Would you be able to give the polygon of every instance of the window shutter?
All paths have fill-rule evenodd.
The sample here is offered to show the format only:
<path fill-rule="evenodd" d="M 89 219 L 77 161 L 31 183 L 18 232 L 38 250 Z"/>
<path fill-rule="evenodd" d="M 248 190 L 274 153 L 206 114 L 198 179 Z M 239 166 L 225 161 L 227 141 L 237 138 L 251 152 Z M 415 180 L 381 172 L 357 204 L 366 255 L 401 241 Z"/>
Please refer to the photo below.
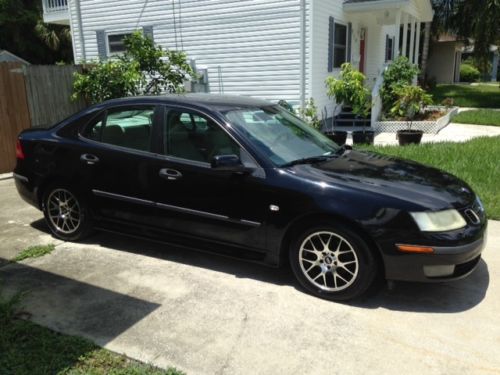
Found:
<path fill-rule="evenodd" d="M 385 50 L 385 61 L 386 63 L 389 59 L 389 40 L 390 40 L 388 35 L 386 33 Z"/>
<path fill-rule="evenodd" d="M 352 45 L 351 47 L 352 41 L 352 23 L 350 22 L 348 23 L 347 32 L 347 52 L 346 61 L 350 63 L 351 62 L 352 50 Z"/>
<path fill-rule="evenodd" d="M 395 57 L 395 53 L 396 49 L 395 44 L 395 37 L 393 37 L 392 40 L 392 49 L 391 60 L 394 61 Z"/>
<path fill-rule="evenodd" d="M 334 34 L 334 19 L 331 15 L 329 18 L 328 41 L 328 72 L 332 72 L 333 70 L 333 54 Z"/>
<path fill-rule="evenodd" d="M 97 47 L 98 53 L 100 60 L 106 60 L 107 58 L 106 38 L 106 34 L 104 30 L 98 30 L 97 32 L 96 30 Z"/>
<path fill-rule="evenodd" d="M 153 26 L 144 26 L 143 28 L 143 32 L 144 36 L 148 37 L 149 38 L 153 41 L 154 41 L 154 39 Z"/>

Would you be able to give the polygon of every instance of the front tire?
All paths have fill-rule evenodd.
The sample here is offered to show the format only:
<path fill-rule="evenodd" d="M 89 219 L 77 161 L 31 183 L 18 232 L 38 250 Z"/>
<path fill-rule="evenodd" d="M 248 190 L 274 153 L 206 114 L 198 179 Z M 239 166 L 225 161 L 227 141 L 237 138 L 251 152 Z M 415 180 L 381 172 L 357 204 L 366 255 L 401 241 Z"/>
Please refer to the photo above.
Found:
<path fill-rule="evenodd" d="M 77 241 L 81 240 L 90 234 L 92 227 L 91 220 L 86 202 L 73 188 L 63 185 L 56 185 L 48 187 L 43 196 L 43 211 L 46 222 L 54 236 L 65 241 Z"/>
<path fill-rule="evenodd" d="M 348 227 L 334 223 L 325 223 L 306 230 L 292 241 L 289 256 L 291 267 L 297 279 L 304 288 L 312 294 L 321 298 L 337 301 L 343 301 L 356 298 L 365 293 L 374 281 L 377 271 L 377 265 L 375 257 L 364 239 Z"/>

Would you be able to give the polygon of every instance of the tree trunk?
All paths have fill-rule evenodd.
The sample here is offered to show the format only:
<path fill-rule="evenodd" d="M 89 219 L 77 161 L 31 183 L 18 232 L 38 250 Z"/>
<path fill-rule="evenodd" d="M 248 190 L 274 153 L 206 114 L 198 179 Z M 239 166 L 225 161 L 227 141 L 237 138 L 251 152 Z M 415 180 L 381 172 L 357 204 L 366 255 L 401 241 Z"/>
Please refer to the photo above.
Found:
<path fill-rule="evenodd" d="M 421 68 L 420 77 L 423 78 L 426 76 L 426 72 L 428 59 L 430 40 L 431 23 L 427 22 L 426 24 L 425 22 L 424 36 L 423 49 L 422 53 Z"/>

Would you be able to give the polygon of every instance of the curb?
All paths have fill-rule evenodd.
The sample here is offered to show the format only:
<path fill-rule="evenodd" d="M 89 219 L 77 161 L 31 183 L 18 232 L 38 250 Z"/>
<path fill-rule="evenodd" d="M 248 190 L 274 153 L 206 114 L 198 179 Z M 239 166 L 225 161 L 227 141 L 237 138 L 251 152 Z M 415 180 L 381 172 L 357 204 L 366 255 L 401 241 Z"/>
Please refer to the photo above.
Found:
<path fill-rule="evenodd" d="M 13 178 L 13 173 L 3 173 L 5 174 L 0 174 L 0 181 L 9 179 Z"/>

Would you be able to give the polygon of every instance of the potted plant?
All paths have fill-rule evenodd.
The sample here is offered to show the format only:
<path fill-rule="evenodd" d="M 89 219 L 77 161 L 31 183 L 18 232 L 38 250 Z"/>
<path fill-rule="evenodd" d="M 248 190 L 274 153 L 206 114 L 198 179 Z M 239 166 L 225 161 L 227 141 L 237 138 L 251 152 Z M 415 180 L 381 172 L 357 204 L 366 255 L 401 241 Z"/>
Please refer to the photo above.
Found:
<path fill-rule="evenodd" d="M 397 133 L 397 137 L 400 145 L 415 144 L 420 144 L 424 131 L 411 129 L 412 123 L 416 115 L 422 112 L 424 108 L 432 103 L 432 96 L 426 93 L 421 87 L 408 85 L 403 85 L 395 91 L 397 98 L 390 112 L 393 116 L 402 117 L 407 121 L 408 127 L 406 130 L 399 130 Z"/>
<path fill-rule="evenodd" d="M 341 68 L 340 75 L 338 79 L 332 76 L 328 77 L 325 82 L 327 89 L 327 94 L 330 99 L 334 99 L 339 105 L 351 107 L 354 114 L 359 118 L 365 118 L 368 116 L 371 106 L 369 91 L 364 85 L 366 77 L 349 63 L 344 63 Z M 326 134 L 337 143 L 344 144 L 347 137 L 347 132 L 343 131 L 336 131 L 334 129 Z M 374 132 L 363 130 L 362 134 L 358 134 L 357 139 L 367 138 L 364 136 L 373 137 Z"/>

